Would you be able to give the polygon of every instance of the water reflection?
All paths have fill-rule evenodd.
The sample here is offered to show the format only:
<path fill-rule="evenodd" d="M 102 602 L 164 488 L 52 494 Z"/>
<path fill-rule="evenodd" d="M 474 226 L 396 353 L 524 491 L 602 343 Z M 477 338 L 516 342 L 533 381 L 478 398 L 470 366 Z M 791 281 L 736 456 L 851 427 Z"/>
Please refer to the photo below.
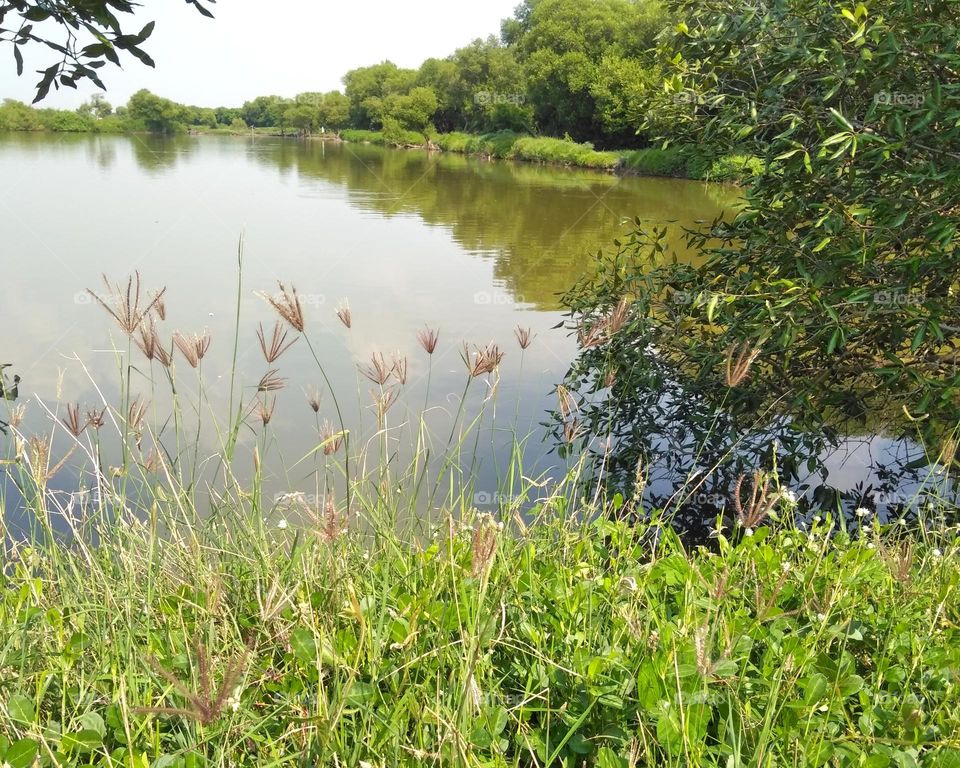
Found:
<path fill-rule="evenodd" d="M 222 443 L 211 424 L 230 415 L 237 295 L 240 299 L 235 380 L 247 403 L 266 370 L 255 334 L 261 321 L 268 329 L 275 318 L 257 292 L 275 290 L 277 278 L 296 285 L 303 300 L 312 342 L 345 409 L 344 419 L 359 446 L 377 429 L 368 383 L 357 370 L 376 351 L 408 357 L 409 377 L 390 412 L 392 461 L 403 463 L 403 443 L 416 444 L 420 414 L 427 408 L 426 428 L 440 450 L 459 411 L 466 373 L 460 355 L 463 343 L 498 343 L 506 352 L 494 397 L 482 382 L 469 388 L 463 412 L 483 415 L 477 424 L 478 438 L 462 469 L 473 472 L 478 495 L 496 496 L 505 452 L 526 437 L 528 473 L 560 472 L 564 463 L 551 453 L 540 424 L 576 348 L 572 341 L 554 328 L 561 320 L 557 297 L 592 266 L 593 252 L 620 234 L 625 220 L 676 221 L 676 227 L 716 216 L 733 198 L 730 190 L 674 180 L 619 179 L 609 175 L 371 147 L 227 137 L 157 139 L 135 136 L 1 136 L 0 191 L 4 193 L 3 264 L 17 263 L 0 284 L 0 322 L 18 327 L 1 350 L 30 388 L 20 387 L 24 434 L 46 434 L 65 414 L 58 403 L 123 410 L 119 371 L 133 371 L 130 397 L 148 405 L 149 430 L 137 460 L 146 465 L 151 450 L 190 461 L 197 454 L 206 464 Z M 212 345 L 203 363 L 204 432 L 198 447 L 177 438 L 170 417 L 173 405 L 162 371 L 144 360 L 84 290 L 97 285 L 100 272 L 122 281 L 136 269 L 150 288 L 166 287 L 167 319 L 158 325 L 165 345 L 175 331 L 212 334 Z M 240 431 L 233 470 L 238 477 L 249 477 L 254 446 L 260 447 L 269 497 L 288 490 L 316 491 L 317 469 L 306 458 L 318 445 L 318 430 L 305 393 L 322 388 L 320 421 L 335 421 L 331 398 L 306 345 L 299 343 L 283 355 L 278 375 L 284 378 L 267 431 L 253 419 Z M 200 381 L 181 359 L 176 387 L 181 408 L 194 419 Z M 109 419 L 97 459 L 106 472 L 121 461 L 120 448 L 109 439 Z M 440 343 L 429 360 L 415 340 L 425 324 L 440 330 Z M 71 449 L 61 427 L 53 435 L 50 458 L 55 466 Z M 513 338 L 516 326 L 529 327 L 536 340 L 522 354 Z M 335 311 L 347 299 L 353 313 L 352 329 L 344 328 Z M 237 238 L 247 234 L 241 283 L 238 287 Z M 74 480 L 63 471 L 50 485 L 67 489 Z M 12 441 L 4 440 L 4 455 L 12 455 Z"/>

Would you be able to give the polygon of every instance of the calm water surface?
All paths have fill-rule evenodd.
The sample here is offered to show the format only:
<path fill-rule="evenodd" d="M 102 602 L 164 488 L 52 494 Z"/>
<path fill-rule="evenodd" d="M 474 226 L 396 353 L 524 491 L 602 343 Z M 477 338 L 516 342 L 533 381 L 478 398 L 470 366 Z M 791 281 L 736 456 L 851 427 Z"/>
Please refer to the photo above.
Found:
<path fill-rule="evenodd" d="M 238 237 L 245 234 L 237 373 L 248 402 L 265 370 L 275 366 L 288 382 L 278 393 L 266 451 L 271 493 L 315 487 L 313 459 L 296 464 L 317 445 L 316 424 L 304 392 L 323 383 L 306 346 L 301 340 L 273 366 L 264 363 L 255 335 L 258 322 L 270 328 L 275 316 L 257 292 L 275 290 L 277 279 L 296 286 L 304 301 L 310 337 L 333 382 L 356 440 L 369 440 L 377 432 L 370 391 L 377 388 L 357 372 L 375 350 L 409 357 L 409 379 L 388 417 L 388 449 L 402 457 L 426 401 L 435 444 L 444 445 L 465 383 L 461 344 L 496 342 L 506 353 L 495 398 L 482 405 L 490 393 L 480 379 L 471 386 L 465 412 L 484 412 L 475 467 L 479 493 L 497 489 L 496 456 L 509 448 L 509 427 L 518 422 L 520 436 L 529 435 L 526 471 L 560 471 L 538 426 L 575 351 L 573 341 L 559 330 L 559 295 L 592 267 L 593 253 L 610 244 L 632 218 L 676 223 L 674 245 L 680 247 L 679 226 L 714 217 L 735 201 L 730 189 L 687 181 L 630 178 L 445 155 L 316 142 L 209 137 L 157 140 L 144 137 L 0 136 L 0 212 L 4 232 L 0 286 L 0 358 L 22 376 L 21 400 L 28 407 L 24 430 L 51 431 L 49 413 L 67 401 L 89 406 L 120 401 L 118 372 L 128 345 L 101 307 L 92 304 L 85 288 L 101 289 L 100 273 L 118 281 L 139 270 L 146 288 L 167 287 L 164 333 L 209 331 L 214 341 L 203 364 L 205 422 L 227 419 L 236 306 Z M 169 452 L 177 452 L 165 382 L 134 349 L 133 391 L 150 403 L 150 422 Z M 176 374 L 188 425 L 197 399 L 197 377 L 180 359 Z M 263 438 L 259 423 L 244 432 L 234 471 L 248 474 L 253 445 Z M 430 366 L 414 335 L 426 325 L 440 329 L 440 343 Z M 512 335 L 516 326 L 531 327 L 535 341 L 522 355 Z M 336 308 L 348 301 L 354 324 L 349 331 L 337 319 Z M 329 392 L 324 392 L 320 418 L 335 420 Z M 200 453 L 216 451 L 216 434 L 206 431 Z M 54 439 L 55 459 L 67 449 L 62 435 Z"/>

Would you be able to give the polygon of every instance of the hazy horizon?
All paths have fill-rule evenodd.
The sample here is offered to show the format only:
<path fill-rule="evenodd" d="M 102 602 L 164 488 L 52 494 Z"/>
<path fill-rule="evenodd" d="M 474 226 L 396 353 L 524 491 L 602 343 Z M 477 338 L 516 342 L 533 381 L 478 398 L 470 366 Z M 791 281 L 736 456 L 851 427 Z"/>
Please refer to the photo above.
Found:
<path fill-rule="evenodd" d="M 501 19 L 511 16 L 519 0 L 494 0 L 479 5 L 442 3 L 437 0 L 413 0 L 402 6 L 377 0 L 361 5 L 318 4 L 307 0 L 283 0 L 285 28 L 273 37 L 263 33 L 266 26 L 261 4 L 245 0 L 231 0 L 214 5 L 215 19 L 206 19 L 181 0 L 163 0 L 121 20 L 126 31 L 134 32 L 153 19 L 157 29 L 144 47 L 157 63 L 155 69 L 145 66 L 131 56 L 121 55 L 122 69 L 108 64 L 102 71 L 108 101 L 115 105 L 125 104 L 133 93 L 143 88 L 177 102 L 204 107 L 237 107 L 259 95 L 294 96 L 301 92 L 343 90 L 342 77 L 348 70 L 389 60 L 402 67 L 415 68 L 431 56 L 441 58 L 476 39 L 499 33 Z M 24 48 L 24 75 L 17 77 L 12 55 L 0 69 L 0 99 L 11 98 L 29 103 L 34 99 L 38 68 L 54 62 L 56 54 L 37 45 Z M 85 81 L 75 89 L 52 90 L 39 107 L 74 108 L 102 89 Z M 62 30 L 46 29 L 58 41 Z"/>

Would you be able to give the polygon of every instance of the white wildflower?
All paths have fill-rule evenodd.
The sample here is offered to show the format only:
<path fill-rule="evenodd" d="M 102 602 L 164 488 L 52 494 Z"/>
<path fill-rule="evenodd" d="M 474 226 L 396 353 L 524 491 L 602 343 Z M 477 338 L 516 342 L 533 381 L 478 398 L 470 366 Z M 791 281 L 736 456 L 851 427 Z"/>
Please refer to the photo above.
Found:
<path fill-rule="evenodd" d="M 288 523 L 286 519 L 280 519 L 277 524 L 278 529 L 283 530 L 284 530 L 288 527 Z"/>
<path fill-rule="evenodd" d="M 868 517 L 872 514 L 870 510 L 866 508 L 862 507 L 858 507 L 855 511 L 855 515 L 859 518 L 864 518 Z"/>

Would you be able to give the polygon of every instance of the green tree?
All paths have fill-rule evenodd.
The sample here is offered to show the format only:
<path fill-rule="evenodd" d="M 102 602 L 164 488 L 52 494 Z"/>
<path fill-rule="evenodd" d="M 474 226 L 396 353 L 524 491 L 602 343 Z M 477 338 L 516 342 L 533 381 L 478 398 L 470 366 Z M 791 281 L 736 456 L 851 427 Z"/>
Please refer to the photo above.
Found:
<path fill-rule="evenodd" d="M 451 58 L 459 75 L 452 97 L 459 105 L 462 115 L 461 127 L 466 130 L 483 132 L 532 124 L 532 111 L 527 105 L 527 93 L 524 72 L 516 58 L 514 50 L 505 46 L 492 36 L 485 40 L 477 39 L 469 45 L 457 50 Z"/>
<path fill-rule="evenodd" d="M 354 126 L 360 128 L 376 128 L 381 127 L 389 97 L 407 94 L 415 83 L 417 74 L 416 70 L 402 69 L 391 62 L 386 61 L 378 64 L 353 70 L 344 75 L 345 93 L 350 102 L 351 121 Z"/>
<path fill-rule="evenodd" d="M 657 248 L 634 241 L 618 265 L 606 264 L 592 291 L 578 292 L 571 304 L 578 324 L 591 325 L 590 293 L 631 301 L 631 319 L 614 354 L 606 345 L 585 349 L 570 382 L 588 397 L 612 371 L 650 369 L 643 351 L 657 349 L 658 366 L 668 361 L 691 388 L 724 392 L 725 360 L 745 355 L 754 360 L 750 377 L 735 388 L 724 409 L 740 406 L 746 414 L 775 402 L 795 435 L 820 433 L 839 419 L 861 423 L 875 413 L 907 412 L 907 425 L 936 442 L 960 420 L 960 204 L 960 53 L 960 4 L 889 0 L 837 6 L 813 0 L 746 5 L 736 0 L 669 0 L 669 13 L 681 21 L 665 44 L 664 59 L 672 63 L 665 94 L 651 110 L 672 124 L 672 138 L 697 145 L 717 158 L 734 150 L 762 158 L 764 169 L 745 190 L 744 207 L 733 220 L 718 220 L 692 239 L 701 254 L 691 263 L 670 263 Z M 637 412 L 637 384 L 602 395 L 605 422 L 625 429 Z"/>
<path fill-rule="evenodd" d="M 43 126 L 36 110 L 21 102 L 6 98 L 0 106 L 0 131 L 23 131 L 42 130 Z"/>
<path fill-rule="evenodd" d="M 319 113 L 318 108 L 308 101 L 303 101 L 299 100 L 286 106 L 284 117 L 284 123 L 289 125 L 296 129 L 301 135 L 308 136 L 312 134 L 319 124 Z"/>
<path fill-rule="evenodd" d="M 404 129 L 424 132 L 431 123 L 434 114 L 438 106 L 438 101 L 435 93 L 432 88 L 424 86 L 418 86 L 411 89 L 408 94 L 390 96 L 387 101 L 385 109 L 385 116 L 393 119 Z"/>
<path fill-rule="evenodd" d="M 155 95 L 144 88 L 133 95 L 130 99 L 127 106 L 127 114 L 131 120 L 141 123 L 152 133 L 159 134 L 172 134 L 180 131 L 189 118 L 188 110 L 182 105 Z"/>
<path fill-rule="evenodd" d="M 276 125 L 275 121 L 277 117 L 276 102 L 281 101 L 279 96 L 259 96 L 252 100 L 244 103 L 240 110 L 239 115 L 249 127 L 272 127 Z"/>
<path fill-rule="evenodd" d="M 126 52 L 152 68 L 154 62 L 141 46 L 152 34 L 155 25 L 151 21 L 136 33 L 125 32 L 117 15 L 132 14 L 140 4 L 128 0 L 0 0 L 0 43 L 12 43 L 18 77 L 23 71 L 23 57 L 20 49 L 33 45 L 49 48 L 55 54 L 55 61 L 45 69 L 37 70 L 40 75 L 35 102 L 42 100 L 53 86 L 75 87 L 79 81 L 87 78 L 105 90 L 98 71 L 108 62 L 120 66 L 119 52 Z M 213 17 L 207 6 L 216 0 L 185 0 L 205 16 Z M 49 32 L 58 26 L 62 31 L 62 42 L 52 39 Z"/>
<path fill-rule="evenodd" d="M 657 34 L 664 28 L 663 13 L 658 2 L 632 2 L 628 0 L 597 0 L 588 4 L 575 0 L 529 0 L 517 10 L 514 21 L 503 25 L 503 37 L 512 43 L 524 68 L 528 85 L 527 93 L 540 130 L 555 135 L 569 134 L 578 139 L 602 139 L 605 135 L 614 134 L 622 140 L 640 127 L 639 115 L 656 66 L 652 50 Z"/>
<path fill-rule="evenodd" d="M 350 116 L 350 101 L 345 95 L 338 91 L 332 91 L 323 95 L 318 108 L 318 117 L 321 128 L 328 129 L 338 132 L 349 124 Z"/>
<path fill-rule="evenodd" d="M 90 116 L 100 120 L 113 114 L 113 109 L 110 103 L 106 101 L 105 94 L 99 93 L 94 93 L 88 101 L 83 103 L 76 111 L 80 114 Z"/>

